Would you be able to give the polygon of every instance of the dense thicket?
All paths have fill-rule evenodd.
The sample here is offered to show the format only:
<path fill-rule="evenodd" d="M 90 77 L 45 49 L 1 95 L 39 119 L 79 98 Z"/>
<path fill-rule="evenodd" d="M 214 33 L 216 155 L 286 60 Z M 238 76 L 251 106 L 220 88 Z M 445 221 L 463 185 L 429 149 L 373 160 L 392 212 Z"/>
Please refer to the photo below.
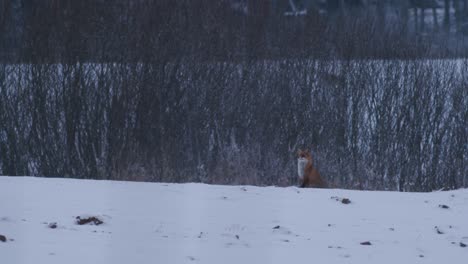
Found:
<path fill-rule="evenodd" d="M 468 186 L 468 88 L 468 60 L 453 58 L 466 55 L 466 43 L 461 34 L 463 14 L 468 13 L 468 1 L 444 1 L 456 3 L 456 34 L 452 34 L 450 10 L 444 15 L 444 25 L 426 23 L 424 17 L 413 16 L 405 3 L 395 12 L 379 2 L 372 8 L 335 8 L 331 5 L 308 9 L 307 15 L 286 15 L 267 4 L 280 1 L 137 0 L 133 1 L 87 0 L 0 0 L 0 175 L 32 175 L 108 179 L 181 182 L 194 181 L 228 184 L 288 185 L 297 183 L 295 153 L 299 147 L 311 147 L 320 171 L 332 187 L 420 191 Z M 362 1 L 327 1 L 335 4 Z"/>
<path fill-rule="evenodd" d="M 300 147 L 311 147 L 323 176 L 335 187 L 421 191 L 467 186 L 468 74 L 468 60 L 371 61 L 367 60 L 338 61 L 312 60 L 287 60 L 249 63 L 196 63 L 188 61 L 169 62 L 165 64 L 43 64 L 1 65 L 0 73 L 0 173 L 7 175 L 33 175 L 182 182 L 191 181 L 232 184 L 293 184 L 296 180 L 295 151 Z"/>

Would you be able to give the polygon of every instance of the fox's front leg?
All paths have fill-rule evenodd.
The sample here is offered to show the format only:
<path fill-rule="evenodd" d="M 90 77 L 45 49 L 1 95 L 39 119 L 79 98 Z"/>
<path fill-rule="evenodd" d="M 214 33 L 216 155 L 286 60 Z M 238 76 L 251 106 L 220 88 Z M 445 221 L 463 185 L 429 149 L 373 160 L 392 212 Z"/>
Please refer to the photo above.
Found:
<path fill-rule="evenodd" d="M 302 178 L 302 182 L 299 187 L 302 188 L 306 187 L 308 185 L 307 178 L 306 176 L 303 180 Z"/>

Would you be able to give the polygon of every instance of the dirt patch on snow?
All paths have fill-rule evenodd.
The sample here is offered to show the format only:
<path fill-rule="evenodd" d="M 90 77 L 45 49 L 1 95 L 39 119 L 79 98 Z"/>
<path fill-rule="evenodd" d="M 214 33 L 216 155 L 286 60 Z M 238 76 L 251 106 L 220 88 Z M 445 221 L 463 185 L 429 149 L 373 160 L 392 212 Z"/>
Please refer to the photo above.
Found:
<path fill-rule="evenodd" d="M 102 220 L 97 217 L 93 216 L 88 217 L 84 218 L 77 216 L 76 219 L 76 224 L 81 225 L 88 225 L 86 224 L 95 225 L 100 225 L 104 223 Z"/>

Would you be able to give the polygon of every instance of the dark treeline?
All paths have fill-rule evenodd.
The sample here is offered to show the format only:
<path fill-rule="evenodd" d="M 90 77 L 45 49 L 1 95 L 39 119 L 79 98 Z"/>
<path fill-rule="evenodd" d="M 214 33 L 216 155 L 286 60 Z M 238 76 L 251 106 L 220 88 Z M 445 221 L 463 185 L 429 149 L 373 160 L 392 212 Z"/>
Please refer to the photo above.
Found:
<path fill-rule="evenodd" d="M 6 175 L 36 175 L 90 178 L 181 182 L 192 181 L 229 184 L 296 184 L 296 150 L 300 147 L 311 147 L 323 176 L 335 187 L 420 191 L 467 186 L 467 166 L 468 74 L 468 60 L 368 61 L 287 60 L 250 63 L 205 63 L 181 61 L 164 64 L 13 64 L 0 66 L 0 173 Z"/>
<path fill-rule="evenodd" d="M 412 17 L 411 4 L 421 1 L 381 1 L 404 3 L 392 11 L 387 4 L 364 8 L 365 4 L 341 6 L 337 3 L 361 3 L 373 1 L 312 1 L 305 14 L 301 11 L 305 4 L 288 13 L 276 10 L 295 1 L 136 0 L 132 1 L 86 0 L 0 0 L 0 175 L 28 175 L 127 180 L 182 182 L 192 181 L 224 184 L 287 185 L 296 184 L 296 150 L 301 147 L 311 147 L 319 169 L 331 186 L 347 188 L 426 191 L 442 188 L 468 187 L 468 125 L 468 60 L 453 58 L 464 56 L 467 50 L 461 32 L 467 1 L 444 1 L 458 4 L 454 11 L 448 8 L 442 23 L 425 24 L 423 4 Z"/>
<path fill-rule="evenodd" d="M 413 0 L 373 1 L 345 0 L 340 1 L 296 0 L 218 0 L 131 0 L 1 0 L 0 5 L 0 59 L 10 62 L 121 62 L 159 62 L 168 59 L 189 58 L 197 60 L 223 61 L 289 58 L 402 58 L 441 57 L 467 55 L 467 46 L 462 33 L 468 12 L 467 1 L 444 1 L 449 4 L 442 19 L 435 14 L 443 13 L 441 8 L 433 9 L 434 16 L 423 15 L 431 10 L 429 5 Z M 307 12 L 301 16 L 298 12 L 287 15 L 291 3 L 297 10 L 301 2 Z M 340 7 L 339 3 L 354 3 Z"/>

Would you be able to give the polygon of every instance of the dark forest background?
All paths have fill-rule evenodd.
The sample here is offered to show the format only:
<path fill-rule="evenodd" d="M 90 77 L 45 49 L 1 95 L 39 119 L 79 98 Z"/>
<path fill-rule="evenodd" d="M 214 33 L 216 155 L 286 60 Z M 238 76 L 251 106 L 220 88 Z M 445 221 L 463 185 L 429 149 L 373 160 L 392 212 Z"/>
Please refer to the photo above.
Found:
<path fill-rule="evenodd" d="M 0 174 L 171 182 L 200 182 L 224 184 L 287 185 L 297 184 L 295 153 L 299 147 L 311 148 L 322 176 L 334 187 L 410 191 L 427 191 L 444 188 L 468 187 L 468 59 L 468 0 L 429 1 L 289 0 L 158 0 L 111 1 L 107 0 L 0 0 Z"/>

